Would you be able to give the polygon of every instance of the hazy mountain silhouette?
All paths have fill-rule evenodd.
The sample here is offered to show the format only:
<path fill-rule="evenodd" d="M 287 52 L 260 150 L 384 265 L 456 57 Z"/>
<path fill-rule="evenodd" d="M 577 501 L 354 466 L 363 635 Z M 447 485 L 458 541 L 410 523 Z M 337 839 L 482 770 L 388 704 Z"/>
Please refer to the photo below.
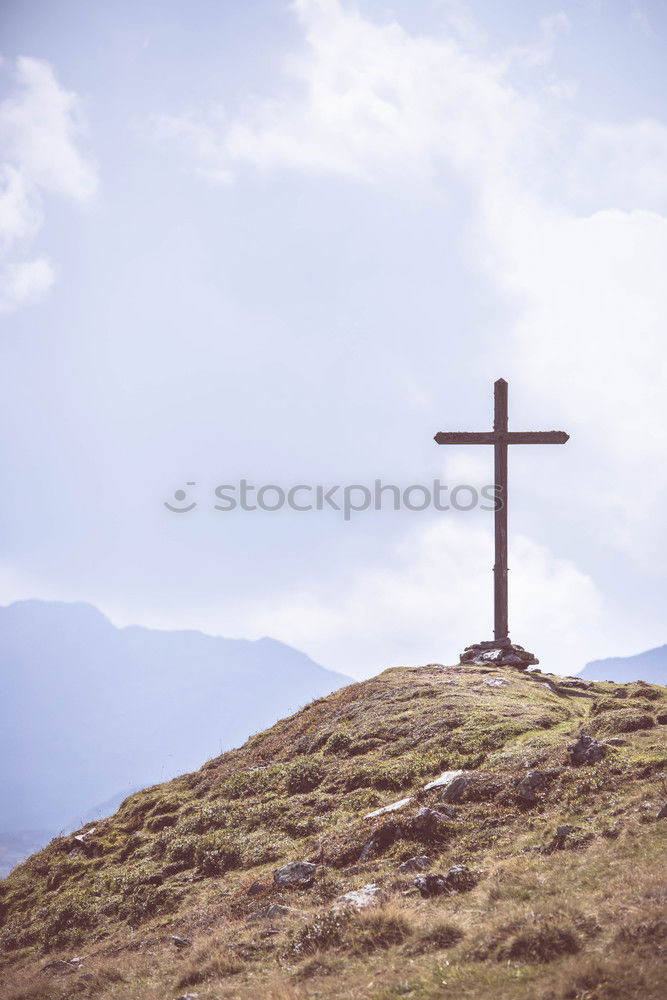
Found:
<path fill-rule="evenodd" d="M 635 655 L 625 657 L 615 657 L 589 662 L 579 675 L 583 678 L 594 680 L 609 680 L 621 683 L 642 680 L 650 683 L 667 685 L 667 644 Z"/>
<path fill-rule="evenodd" d="M 146 786 L 194 768 L 308 702 L 349 683 L 348 677 L 326 670 L 295 649 L 269 638 L 253 641 L 212 637 L 193 631 L 157 631 L 135 626 L 118 629 L 93 606 L 30 600 L 0 608 L 0 647 L 3 657 L 3 694 L 0 703 L 0 832 L 64 829 L 89 811 L 92 804 L 117 797 L 120 790 Z"/>

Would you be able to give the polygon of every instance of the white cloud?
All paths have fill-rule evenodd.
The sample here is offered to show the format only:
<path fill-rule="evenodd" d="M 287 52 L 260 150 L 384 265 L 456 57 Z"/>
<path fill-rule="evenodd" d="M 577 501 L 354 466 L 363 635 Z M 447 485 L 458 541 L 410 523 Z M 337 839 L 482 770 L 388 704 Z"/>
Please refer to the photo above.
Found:
<path fill-rule="evenodd" d="M 293 5 L 303 29 L 304 49 L 288 63 L 285 93 L 255 103 L 241 118 L 224 124 L 188 116 L 181 123 L 184 136 L 190 129 L 202 168 L 229 181 L 240 168 L 326 172 L 371 183 L 440 183 L 454 173 L 471 192 L 478 257 L 491 282 L 513 307 L 515 317 L 497 349 L 505 371 L 553 413 L 554 426 L 565 426 L 573 435 L 572 474 L 566 481 L 534 484 L 535 496 L 548 487 L 552 497 L 568 492 L 602 543 L 621 546 L 629 559 L 650 560 L 664 539 L 663 512 L 667 494 L 667 466 L 660 461 L 666 447 L 667 409 L 663 316 L 667 315 L 667 217 L 667 129 L 652 120 L 614 126 L 577 117 L 553 103 L 559 81 L 529 83 L 525 67 L 532 61 L 538 69 L 568 23 L 561 14 L 542 26 L 542 38 L 532 53 L 512 51 L 493 57 L 470 54 L 459 37 L 414 37 L 397 24 L 377 24 L 336 0 L 299 0 Z M 447 546 L 460 556 L 456 534 L 445 532 L 438 540 L 438 568 L 432 567 L 418 546 L 398 575 L 369 574 L 353 587 L 354 599 L 330 605 L 310 596 L 283 606 L 284 634 L 324 652 L 335 635 L 353 635 L 363 654 L 363 636 L 378 649 L 379 636 L 392 635 L 385 649 L 399 649 L 402 623 L 413 637 L 422 628 L 425 658 L 436 635 L 476 635 L 466 609 L 480 607 L 476 565 L 488 566 L 490 550 L 466 539 L 474 556 L 448 561 Z M 530 634 L 540 606 L 553 610 L 552 598 L 583 643 L 595 630 L 577 610 L 577 600 L 592 613 L 596 602 L 591 582 L 570 565 L 558 564 L 525 539 L 517 554 L 529 568 L 518 578 L 541 580 L 537 588 L 527 584 L 516 607 L 528 606 L 525 634 Z M 564 639 L 560 631 L 549 640 L 556 659 L 564 658 Z M 516 55 L 524 64 L 520 86 L 515 80 Z M 453 601 L 455 616 L 441 610 Z M 205 141 L 195 138 L 205 126 Z M 549 620 L 539 625 L 549 635 Z"/>
<path fill-rule="evenodd" d="M 452 40 L 411 36 L 396 22 L 378 26 L 335 0 L 298 0 L 292 5 L 304 31 L 305 48 L 300 55 L 291 57 L 285 67 L 291 83 L 284 96 L 254 102 L 241 120 L 226 122 L 220 110 L 206 114 L 190 111 L 181 116 L 165 116 L 158 123 L 163 132 L 182 138 L 207 174 L 229 181 L 235 169 L 246 163 L 265 170 L 278 168 L 329 172 L 364 180 L 409 172 L 432 177 L 443 155 L 462 169 L 508 162 L 529 129 L 533 111 L 529 101 L 517 102 L 510 87 L 503 81 L 503 60 L 482 60 L 469 55 Z"/>
<path fill-rule="evenodd" d="M 402 663 L 457 662 L 462 636 L 471 641 L 492 637 L 490 610 L 492 577 L 488 569 L 492 544 L 492 529 L 475 524 L 462 525 L 461 520 L 445 521 L 411 533 L 387 558 L 383 569 L 368 569 L 345 586 L 340 584 L 315 594 L 311 592 L 280 593 L 263 609 L 253 605 L 234 608 L 228 619 L 234 631 L 253 636 L 268 634 L 298 647 L 333 669 L 359 676 Z M 519 535 L 512 542 L 511 605 L 513 634 L 520 643 L 538 654 L 549 651 L 544 668 L 567 673 L 576 671 L 600 648 L 593 639 L 600 622 L 600 598 L 592 581 L 569 562 L 557 559 L 545 548 Z M 588 645 L 580 638 L 585 630 L 589 635 Z M 219 617 L 213 630 L 221 631 Z"/>
<path fill-rule="evenodd" d="M 638 500 L 635 487 L 640 475 L 664 450 L 667 423 L 662 318 L 667 312 L 667 220 L 656 211 L 636 211 L 634 202 L 659 208 L 667 192 L 667 129 L 659 123 L 644 121 L 623 126 L 559 120 L 549 103 L 510 82 L 513 54 L 483 58 L 469 54 L 452 38 L 415 37 L 396 24 L 376 24 L 335 0 L 299 0 L 293 6 L 304 30 L 304 50 L 287 64 L 291 83 L 285 95 L 257 102 L 242 119 L 222 124 L 220 118 L 197 122 L 190 116 L 179 124 L 184 136 L 196 136 L 194 151 L 209 174 L 230 180 L 243 163 L 257 168 L 331 172 L 369 182 L 407 176 L 439 183 L 442 163 L 455 170 L 470 187 L 476 199 L 479 256 L 492 281 L 515 306 L 516 319 L 512 333 L 512 370 L 538 397 L 551 399 L 553 415 L 588 439 L 600 480 L 588 497 L 594 508 L 607 505 L 607 536 L 641 553 L 647 540 L 642 525 L 657 516 L 667 485 L 667 468 L 653 469 L 654 495 Z M 601 211 L 577 213 L 566 197 L 593 176 L 598 196 L 610 199 Z M 569 25 L 564 15 L 558 14 L 542 24 L 541 53 Z M 567 134 L 567 150 L 558 146 Z"/>
<path fill-rule="evenodd" d="M 34 244 L 44 221 L 44 197 L 53 193 L 81 202 L 90 201 L 96 190 L 96 172 L 90 160 L 80 150 L 78 144 L 82 126 L 79 97 L 60 86 L 49 64 L 40 60 L 24 57 L 17 60 L 12 72 L 12 93 L 0 103 L 0 137 L 4 158 L 0 166 L 0 311 L 8 311 L 42 294 L 54 280 L 53 266 L 45 257 L 35 253 Z"/>

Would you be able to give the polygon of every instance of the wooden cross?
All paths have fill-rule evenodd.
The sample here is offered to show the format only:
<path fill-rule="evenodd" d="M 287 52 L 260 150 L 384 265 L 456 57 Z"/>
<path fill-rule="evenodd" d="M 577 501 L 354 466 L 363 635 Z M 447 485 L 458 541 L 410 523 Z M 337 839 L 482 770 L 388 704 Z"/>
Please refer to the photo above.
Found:
<path fill-rule="evenodd" d="M 438 432 L 433 439 L 439 444 L 485 444 L 494 446 L 495 510 L 494 618 L 494 644 L 501 646 L 509 644 L 508 629 L 508 561 L 507 554 L 508 444 L 565 444 L 570 436 L 562 431 L 530 432 L 508 432 L 508 383 L 503 379 L 498 379 L 494 385 L 494 429 L 490 432 Z"/>

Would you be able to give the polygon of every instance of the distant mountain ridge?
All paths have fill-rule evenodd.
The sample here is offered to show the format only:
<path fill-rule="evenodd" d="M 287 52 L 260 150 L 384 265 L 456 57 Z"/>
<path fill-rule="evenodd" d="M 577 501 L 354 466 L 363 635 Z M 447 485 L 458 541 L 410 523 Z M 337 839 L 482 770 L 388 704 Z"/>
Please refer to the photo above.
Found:
<path fill-rule="evenodd" d="M 624 657 L 614 657 L 592 661 L 586 665 L 579 675 L 582 678 L 594 680 L 609 680 L 618 683 L 626 683 L 638 680 L 656 684 L 667 685 L 667 644 L 635 655 Z"/>
<path fill-rule="evenodd" d="M 92 605 L 28 600 L 0 608 L 0 648 L 3 662 L 0 707 L 0 832 L 58 830 L 68 827 L 75 817 L 85 815 L 94 803 L 117 796 L 121 789 L 144 787 L 188 771 L 307 703 L 351 682 L 344 676 L 325 669 L 299 651 L 267 637 L 256 641 L 214 637 L 193 631 L 157 631 L 135 626 L 117 628 Z"/>

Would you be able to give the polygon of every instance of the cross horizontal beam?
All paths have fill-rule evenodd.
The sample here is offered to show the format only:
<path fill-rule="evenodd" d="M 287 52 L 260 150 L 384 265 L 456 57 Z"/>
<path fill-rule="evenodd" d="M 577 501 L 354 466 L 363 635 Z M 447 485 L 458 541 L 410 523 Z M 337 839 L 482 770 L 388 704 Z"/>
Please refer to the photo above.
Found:
<path fill-rule="evenodd" d="M 438 432 L 433 439 L 439 444 L 492 445 L 497 443 L 516 444 L 565 444 L 569 439 L 567 432 L 559 431 L 531 432 Z"/>

